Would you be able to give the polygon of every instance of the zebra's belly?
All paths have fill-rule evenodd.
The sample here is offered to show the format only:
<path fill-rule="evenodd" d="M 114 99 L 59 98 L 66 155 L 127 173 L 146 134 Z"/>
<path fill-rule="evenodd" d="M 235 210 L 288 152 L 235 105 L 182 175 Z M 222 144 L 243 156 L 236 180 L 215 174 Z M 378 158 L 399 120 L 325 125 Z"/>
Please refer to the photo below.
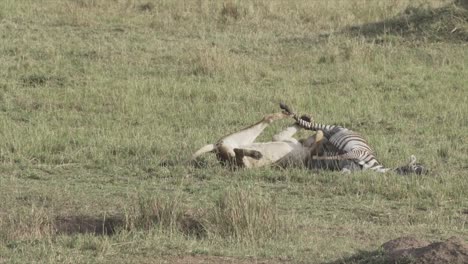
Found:
<path fill-rule="evenodd" d="M 348 130 L 345 130 L 338 132 L 333 135 L 329 138 L 329 142 L 338 150 L 339 154 L 350 152 L 356 149 L 364 149 L 370 151 L 368 152 L 372 152 L 372 151 L 366 141 L 358 134 L 352 131 Z"/>

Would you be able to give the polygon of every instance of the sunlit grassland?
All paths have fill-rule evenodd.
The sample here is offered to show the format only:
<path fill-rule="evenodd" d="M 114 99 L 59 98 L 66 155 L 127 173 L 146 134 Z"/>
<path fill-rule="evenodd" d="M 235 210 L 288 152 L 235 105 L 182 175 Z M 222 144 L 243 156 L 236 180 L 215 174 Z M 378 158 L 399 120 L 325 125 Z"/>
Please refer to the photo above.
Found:
<path fill-rule="evenodd" d="M 22 263 L 41 259 L 45 262 L 114 262 L 132 258 L 135 262 L 176 261 L 177 257 L 191 255 L 216 263 L 215 256 L 231 257 L 240 262 L 258 260 L 323 263 L 337 261 L 381 260 L 377 247 L 389 239 L 409 234 L 438 240 L 454 235 L 467 239 L 468 89 L 467 11 L 449 1 L 205 1 L 133 1 L 105 0 L 23 1 L 3 0 L 0 6 L 0 261 Z M 378 175 L 366 172 L 347 175 L 331 172 L 314 172 L 299 168 L 284 170 L 269 168 L 247 171 L 232 171 L 222 167 L 208 154 L 201 169 L 186 163 L 192 152 L 226 134 L 255 122 L 268 113 L 276 112 L 280 101 L 286 102 L 302 113 L 309 113 L 319 122 L 345 125 L 365 135 L 376 150 L 381 161 L 390 168 L 402 165 L 412 153 L 431 170 L 427 176 Z M 82 234 L 81 230 L 66 233 L 61 227 L 72 222 L 100 226 L 113 222 L 115 229 L 108 235 Z M 269 140 L 273 133 L 292 121 L 282 121 L 267 130 L 260 140 Z M 385 22 L 386 31 L 380 30 L 379 22 Z"/>

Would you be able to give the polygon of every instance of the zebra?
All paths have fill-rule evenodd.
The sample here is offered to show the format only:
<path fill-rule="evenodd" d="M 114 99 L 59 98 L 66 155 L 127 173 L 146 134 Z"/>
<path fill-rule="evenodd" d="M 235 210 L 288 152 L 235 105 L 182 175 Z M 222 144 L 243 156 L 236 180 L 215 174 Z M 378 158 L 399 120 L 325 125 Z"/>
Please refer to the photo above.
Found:
<path fill-rule="evenodd" d="M 310 117 L 306 116 L 298 117 L 292 110 L 292 109 L 283 103 L 280 103 L 280 108 L 291 115 L 295 119 L 297 124 L 301 127 L 310 130 L 323 132 L 324 140 L 322 144 L 323 148 L 321 154 L 313 157 L 311 161 L 311 167 L 316 168 L 321 168 L 338 169 L 344 172 L 349 172 L 360 169 L 365 170 L 371 170 L 381 173 L 385 173 L 389 171 L 395 171 L 397 174 L 404 175 L 412 173 L 421 174 L 426 174 L 427 170 L 423 165 L 416 163 L 416 157 L 411 154 L 410 162 L 406 165 L 395 169 L 387 168 L 378 161 L 374 150 L 360 134 L 344 127 L 335 125 L 330 125 L 315 123 Z"/>

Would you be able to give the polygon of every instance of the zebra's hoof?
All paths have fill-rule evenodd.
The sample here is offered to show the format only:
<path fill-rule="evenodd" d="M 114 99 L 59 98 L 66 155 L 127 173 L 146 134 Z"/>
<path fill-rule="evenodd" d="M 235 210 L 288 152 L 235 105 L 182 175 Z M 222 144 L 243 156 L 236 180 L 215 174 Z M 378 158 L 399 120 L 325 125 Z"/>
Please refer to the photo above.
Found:
<path fill-rule="evenodd" d="M 292 114 L 294 114 L 294 111 L 291 109 L 293 108 L 291 108 L 284 103 L 282 102 L 280 102 L 280 108 L 291 115 Z"/>
<path fill-rule="evenodd" d="M 311 122 L 312 119 L 311 116 L 307 115 L 303 115 L 299 118 L 302 120 L 309 122 Z"/>

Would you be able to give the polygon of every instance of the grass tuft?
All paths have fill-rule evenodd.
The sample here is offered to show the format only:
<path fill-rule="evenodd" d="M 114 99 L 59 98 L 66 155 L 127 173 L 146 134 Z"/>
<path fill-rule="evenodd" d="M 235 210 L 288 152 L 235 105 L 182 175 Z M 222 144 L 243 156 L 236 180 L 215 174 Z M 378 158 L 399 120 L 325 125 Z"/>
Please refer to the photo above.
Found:
<path fill-rule="evenodd" d="M 221 15 L 224 20 L 226 20 L 230 18 L 236 20 L 240 18 L 240 11 L 238 5 L 232 2 L 224 2 L 221 11 Z"/>
<path fill-rule="evenodd" d="M 53 234 L 53 219 L 47 209 L 41 206 L 32 205 L 31 207 L 25 210 L 17 210 L 6 215 L 2 215 L 0 211 L 0 238 L 6 241 L 25 240 L 30 240 L 43 239 L 49 237 Z"/>
<path fill-rule="evenodd" d="M 156 226 L 165 232 L 173 233 L 176 232 L 180 232 L 186 235 L 194 236 L 199 238 L 205 236 L 206 233 L 202 218 L 200 215 L 201 210 L 191 210 L 184 206 L 178 197 L 165 198 L 140 198 L 139 203 L 138 211 L 131 214 L 127 217 L 127 226 L 131 229 L 142 229 L 147 230 L 156 227 Z"/>
<path fill-rule="evenodd" d="M 177 199 L 171 199 L 151 198 L 147 199 L 143 198 L 140 198 L 139 203 L 139 213 L 138 218 L 136 222 L 137 227 L 148 229 L 152 227 L 156 224 L 167 230 L 172 231 L 177 230 L 178 220 L 184 215 L 184 211 L 181 207 L 180 201 Z"/>
<path fill-rule="evenodd" d="M 155 7 L 155 5 L 151 2 L 147 2 L 149 3 L 140 4 L 138 7 L 138 9 L 139 11 L 148 12 L 152 11 Z"/>
<path fill-rule="evenodd" d="M 274 199 L 254 194 L 254 190 L 230 189 L 224 193 L 220 199 L 216 203 L 209 218 L 209 230 L 215 234 L 228 239 L 245 243 L 262 243 L 269 240 L 277 239 L 285 235 L 289 232 L 285 219 L 281 216 L 276 203 Z"/>

